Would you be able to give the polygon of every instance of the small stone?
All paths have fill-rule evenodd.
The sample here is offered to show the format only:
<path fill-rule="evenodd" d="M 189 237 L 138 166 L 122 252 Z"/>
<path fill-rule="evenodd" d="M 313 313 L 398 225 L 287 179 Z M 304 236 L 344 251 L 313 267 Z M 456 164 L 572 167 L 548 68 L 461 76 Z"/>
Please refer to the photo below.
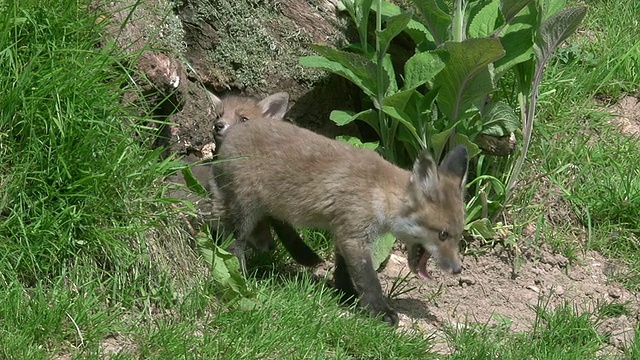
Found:
<path fill-rule="evenodd" d="M 616 299 L 618 299 L 622 297 L 622 293 L 620 289 L 614 288 L 612 288 L 608 290 L 608 294 L 611 298 Z"/>
<path fill-rule="evenodd" d="M 556 265 L 562 268 L 566 267 L 567 266 L 569 262 L 567 258 L 563 255 L 559 254 L 556 254 L 554 260 Z"/>
<path fill-rule="evenodd" d="M 610 337 L 608 342 L 612 345 L 621 350 L 627 349 L 632 343 L 635 336 L 635 331 L 633 327 L 626 327 L 621 330 L 613 331 Z"/>
<path fill-rule="evenodd" d="M 536 293 L 539 293 L 540 291 L 540 289 L 536 286 L 532 285 L 528 285 L 527 287 L 526 285 L 526 289 L 530 290 Z"/>
<path fill-rule="evenodd" d="M 531 269 L 531 272 L 536 275 L 542 275 L 546 272 L 545 271 L 539 268 L 535 267 Z"/>
<path fill-rule="evenodd" d="M 475 279 L 472 278 L 467 276 L 461 276 L 459 280 L 459 284 L 462 286 L 466 285 L 468 286 L 473 285 L 476 283 Z"/>

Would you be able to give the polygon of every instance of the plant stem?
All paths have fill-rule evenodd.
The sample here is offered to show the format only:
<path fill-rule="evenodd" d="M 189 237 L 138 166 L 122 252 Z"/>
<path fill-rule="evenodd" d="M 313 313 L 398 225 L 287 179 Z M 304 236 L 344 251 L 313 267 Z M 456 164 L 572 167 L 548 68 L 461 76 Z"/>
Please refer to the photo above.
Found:
<path fill-rule="evenodd" d="M 378 109 L 378 121 L 380 128 L 383 153 L 386 159 L 395 164 L 395 153 L 393 144 L 393 140 L 390 136 L 393 132 L 386 116 L 383 111 L 382 106 L 386 90 L 384 79 L 384 74 L 385 70 L 383 64 L 385 55 L 382 51 L 381 41 L 379 35 L 382 30 L 382 0 L 376 0 L 377 11 L 376 12 L 376 50 L 377 90 L 376 105 Z"/>
<path fill-rule="evenodd" d="M 527 154 L 530 143 L 533 126 L 535 115 L 535 109 L 537 102 L 539 87 L 543 74 L 546 61 L 546 59 L 540 60 L 536 69 L 533 81 L 533 86 L 531 90 L 530 98 L 523 103 L 526 107 L 526 113 L 523 126 L 523 140 L 522 151 L 515 164 L 507 185 L 506 190 L 505 199 L 508 201 L 520 173 Z"/>
<path fill-rule="evenodd" d="M 454 10 L 452 24 L 452 31 L 453 41 L 461 42 L 465 39 L 464 28 L 464 10 L 466 7 L 466 2 L 463 0 L 455 0 L 454 6 Z"/>

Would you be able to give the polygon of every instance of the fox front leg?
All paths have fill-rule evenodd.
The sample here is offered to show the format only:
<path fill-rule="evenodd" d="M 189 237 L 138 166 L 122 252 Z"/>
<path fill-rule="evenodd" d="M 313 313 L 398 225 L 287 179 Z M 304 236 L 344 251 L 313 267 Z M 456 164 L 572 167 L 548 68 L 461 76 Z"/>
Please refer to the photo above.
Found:
<path fill-rule="evenodd" d="M 351 239 L 347 242 L 336 241 L 336 268 L 335 273 L 336 277 L 335 281 L 337 286 L 348 293 L 354 286 L 356 291 L 360 296 L 360 306 L 367 308 L 372 316 L 382 315 L 382 320 L 393 326 L 397 325 L 399 320 L 397 314 L 388 304 L 382 292 L 382 288 L 373 264 L 370 247 L 366 240 L 357 240 Z M 352 286 L 348 285 L 352 280 Z"/>

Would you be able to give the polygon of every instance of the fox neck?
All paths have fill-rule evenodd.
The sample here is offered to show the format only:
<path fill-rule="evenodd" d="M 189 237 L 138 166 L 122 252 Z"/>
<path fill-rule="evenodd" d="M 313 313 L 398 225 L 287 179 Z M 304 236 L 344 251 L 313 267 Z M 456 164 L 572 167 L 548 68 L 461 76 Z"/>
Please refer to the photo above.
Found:
<path fill-rule="evenodd" d="M 382 200 L 374 204 L 379 223 L 384 225 L 383 232 L 391 232 L 396 238 L 405 238 L 412 228 L 411 220 L 407 215 L 407 207 L 411 201 L 408 192 L 410 173 L 406 171 L 401 178 L 396 180 L 392 186 L 378 189 L 379 193 L 374 197 Z"/>

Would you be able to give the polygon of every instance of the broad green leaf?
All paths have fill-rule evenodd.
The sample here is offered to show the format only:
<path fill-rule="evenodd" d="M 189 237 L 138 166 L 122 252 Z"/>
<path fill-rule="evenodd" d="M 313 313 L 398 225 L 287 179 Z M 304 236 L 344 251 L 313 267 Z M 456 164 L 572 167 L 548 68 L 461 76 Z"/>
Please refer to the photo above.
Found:
<path fill-rule="evenodd" d="M 345 10 L 349 13 L 358 31 L 363 49 L 364 53 L 368 52 L 368 32 L 369 16 L 373 0 L 343 0 L 338 2 L 338 8 L 340 11 Z"/>
<path fill-rule="evenodd" d="M 373 261 L 373 265 L 376 270 L 379 269 L 381 264 L 387 259 L 390 254 L 396 239 L 393 235 L 387 233 L 374 241 L 373 246 L 372 253 Z"/>
<path fill-rule="evenodd" d="M 440 8 L 435 0 L 413 0 L 414 3 L 423 17 L 424 24 L 427 28 L 434 39 L 436 45 L 440 45 L 449 39 L 449 30 L 452 21 L 452 17 Z"/>
<path fill-rule="evenodd" d="M 435 76 L 434 87 L 441 86 L 437 99 L 439 110 L 443 112 L 450 121 L 456 121 L 464 116 L 474 103 L 482 99 L 494 90 L 494 86 L 489 64 L 504 56 L 504 50 L 501 45 L 499 39 L 488 38 L 470 39 L 460 42 L 447 42 L 444 46 L 450 55 L 448 63 L 441 72 Z"/>
<path fill-rule="evenodd" d="M 523 29 L 518 31 L 506 33 L 500 40 L 505 50 L 506 55 L 502 58 L 496 61 L 494 65 L 495 77 L 495 81 L 502 77 L 505 73 L 518 63 L 524 62 L 532 58 L 534 54 L 533 47 L 533 28 Z"/>
<path fill-rule="evenodd" d="M 485 113 L 482 117 L 482 128 L 481 133 L 499 137 L 505 136 L 519 128 L 521 124 L 520 118 L 516 114 L 514 110 L 507 104 L 503 102 L 492 102 L 485 109 Z"/>
<path fill-rule="evenodd" d="M 495 69 L 495 79 L 496 81 L 515 65 L 533 58 L 534 29 L 538 28 L 537 24 L 539 20 L 537 7 L 533 4 L 530 5 L 520 10 L 516 16 L 500 31 L 500 40 L 502 45 L 505 50 L 505 56 L 494 63 Z"/>
<path fill-rule="evenodd" d="M 421 23 L 411 18 L 405 27 L 404 32 L 408 34 L 417 45 L 425 41 L 433 42 L 433 38 L 431 34 L 427 28 Z M 387 1 L 382 1 L 381 8 L 381 14 L 383 18 L 396 16 L 406 12 L 406 10 L 394 4 Z M 376 6 L 372 7 L 372 11 L 377 11 Z"/>
<path fill-rule="evenodd" d="M 543 21 L 565 8 L 566 4 L 566 0 L 540 0 L 541 6 L 541 13 L 542 17 L 541 18 Z"/>
<path fill-rule="evenodd" d="M 456 133 L 454 137 L 454 143 L 457 144 L 462 144 L 466 146 L 468 151 L 468 155 L 470 159 L 476 156 L 481 153 L 481 149 L 474 143 L 465 135 L 460 133 Z"/>
<path fill-rule="evenodd" d="M 349 111 L 335 110 L 330 113 L 330 119 L 339 126 L 343 126 L 357 119 L 364 121 L 368 124 L 380 135 L 378 120 L 377 116 L 376 111 L 372 109 L 370 109 L 357 113 Z"/>
<path fill-rule="evenodd" d="M 404 71 L 405 81 L 403 89 L 407 90 L 416 88 L 432 80 L 436 74 L 440 72 L 445 67 L 445 63 L 442 57 L 446 57 L 446 53 L 439 51 L 430 51 L 428 52 L 421 52 L 416 54 L 409 58 L 405 64 Z"/>
<path fill-rule="evenodd" d="M 441 158 L 444 150 L 452 137 L 453 137 L 453 144 L 462 144 L 466 146 L 468 151 L 469 158 L 475 157 L 477 155 L 481 152 L 480 148 L 474 143 L 466 135 L 459 133 L 454 133 L 456 127 L 455 125 L 437 134 L 432 135 L 430 139 L 430 144 L 436 158 Z"/>
<path fill-rule="evenodd" d="M 361 27 L 363 23 L 368 23 L 369 19 L 369 14 L 371 10 L 371 5 L 374 0 L 342 0 L 338 2 L 337 7 L 340 11 L 346 10 L 350 15 L 357 26 Z"/>
<path fill-rule="evenodd" d="M 345 136 L 347 135 L 343 136 L 337 136 L 336 139 L 343 141 L 352 145 L 357 148 L 367 149 L 376 151 L 375 150 L 379 147 L 379 142 L 369 142 L 363 143 L 359 138 L 351 136 Z"/>
<path fill-rule="evenodd" d="M 420 100 L 417 106 L 419 113 L 424 114 L 431 113 L 432 109 L 433 103 L 437 97 L 440 89 L 439 87 L 435 87 L 427 92 Z"/>
<path fill-rule="evenodd" d="M 566 9 L 548 18 L 542 24 L 535 42 L 536 44 L 535 50 L 538 61 L 538 66 L 543 66 L 553 51 L 567 38 L 574 33 L 586 15 L 587 8 L 584 6 Z"/>
<path fill-rule="evenodd" d="M 434 155 L 436 159 L 440 158 L 447 143 L 455 127 L 451 127 L 439 133 L 433 134 L 430 138 L 430 146 L 433 151 Z"/>
<path fill-rule="evenodd" d="M 482 218 L 471 222 L 465 225 L 465 230 L 478 235 L 485 239 L 490 239 L 494 237 L 495 233 L 490 221 L 486 218 Z"/>
<path fill-rule="evenodd" d="M 468 27 L 467 34 L 469 38 L 478 38 L 490 36 L 494 31 L 496 27 L 496 23 L 500 16 L 499 6 L 500 4 L 500 0 L 493 0 L 486 4 L 473 18 L 470 22 Z"/>
<path fill-rule="evenodd" d="M 506 23 L 508 24 L 526 7 L 534 0 L 500 0 L 500 8 Z"/>
<path fill-rule="evenodd" d="M 392 40 L 404 30 L 411 19 L 413 15 L 413 11 L 406 11 L 398 15 L 390 17 L 387 20 L 386 27 L 378 34 L 378 38 L 380 42 L 380 48 L 382 53 L 387 53 L 388 48 Z"/>
<path fill-rule="evenodd" d="M 412 88 L 411 90 L 405 90 L 384 98 L 382 104 L 385 106 L 390 106 L 400 110 L 404 111 L 407 105 L 415 92 Z"/>
<path fill-rule="evenodd" d="M 322 56 L 306 56 L 299 59 L 300 64 L 304 66 L 320 68 L 324 69 L 342 76 L 349 80 L 362 89 L 364 93 L 371 97 L 375 97 L 377 93 L 377 86 L 376 65 L 371 61 L 361 55 L 337 50 L 326 45 L 318 44 L 311 45 L 311 47 Z M 383 86 L 388 83 L 388 79 L 384 79 L 385 84 Z"/>
<path fill-rule="evenodd" d="M 249 293 L 246 283 L 239 269 L 240 267 L 238 259 L 233 255 L 218 247 L 216 247 L 215 255 L 212 267 L 212 276 L 214 280 L 232 289 L 234 293 L 244 295 Z"/>
<path fill-rule="evenodd" d="M 415 127 L 412 120 L 402 109 L 398 109 L 392 106 L 383 106 L 382 109 L 384 113 L 390 116 L 394 119 L 398 121 L 418 140 L 419 138 Z"/>
<path fill-rule="evenodd" d="M 398 92 L 398 85 L 396 79 L 395 69 L 394 69 L 392 60 L 390 54 L 385 54 L 383 61 L 383 67 L 386 73 L 388 81 L 387 86 L 384 92 L 385 96 L 389 96 L 394 94 Z M 376 101 L 378 99 L 374 99 L 374 104 Z"/>
<path fill-rule="evenodd" d="M 207 191 L 199 182 L 195 177 L 192 172 L 190 167 L 186 167 L 181 170 L 187 186 L 191 191 L 199 195 L 203 196 L 207 196 Z"/>
<path fill-rule="evenodd" d="M 424 124 L 420 123 L 422 116 L 417 112 L 415 95 L 422 96 L 414 90 L 405 90 L 383 100 L 383 112 L 390 116 L 403 126 L 395 128 L 391 136 L 404 142 L 413 144 L 421 149 L 426 147 L 423 130 Z"/>
<path fill-rule="evenodd" d="M 514 73 L 518 86 L 518 91 L 525 96 L 529 96 L 532 90 L 533 80 L 536 64 L 535 58 L 532 57 L 528 60 L 524 62 L 518 63 L 514 68 Z"/>
<path fill-rule="evenodd" d="M 210 234 L 206 231 L 205 233 L 200 233 L 196 240 L 197 242 L 199 251 L 210 268 L 212 278 L 216 283 L 220 284 L 222 289 L 231 291 L 233 295 L 249 296 L 253 295 L 249 289 L 243 276 L 241 275 L 239 262 L 235 256 L 221 248 L 213 242 Z"/>

